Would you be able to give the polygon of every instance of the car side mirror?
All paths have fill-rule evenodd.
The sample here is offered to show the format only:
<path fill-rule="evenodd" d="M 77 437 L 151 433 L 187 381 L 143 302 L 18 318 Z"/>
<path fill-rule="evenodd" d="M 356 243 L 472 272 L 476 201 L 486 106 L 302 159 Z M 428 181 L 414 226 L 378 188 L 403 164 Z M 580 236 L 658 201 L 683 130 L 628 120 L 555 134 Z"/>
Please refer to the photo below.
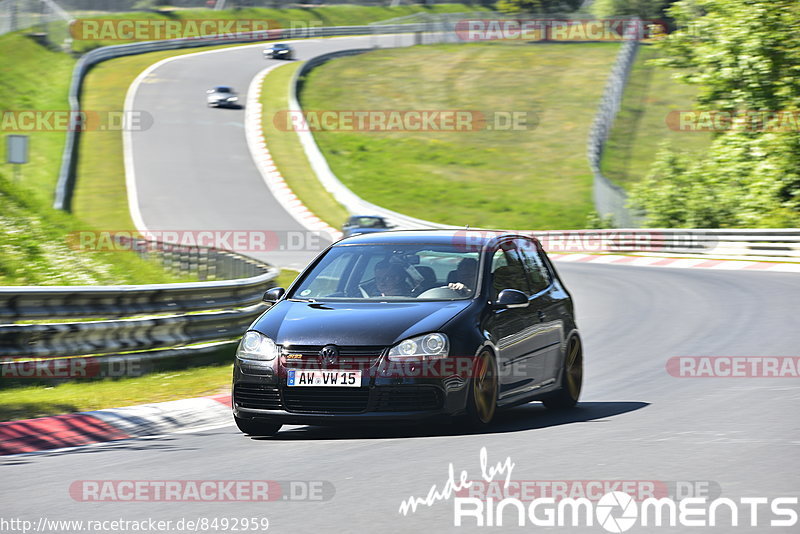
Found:
<path fill-rule="evenodd" d="M 508 309 L 523 308 L 529 306 L 529 301 L 527 295 L 519 290 L 511 289 L 505 289 L 499 292 L 497 300 L 492 306 L 496 309 Z"/>
<path fill-rule="evenodd" d="M 282 298 L 286 291 L 284 287 L 275 287 L 270 289 L 265 292 L 263 298 L 263 302 L 274 304 L 275 303 Z"/>

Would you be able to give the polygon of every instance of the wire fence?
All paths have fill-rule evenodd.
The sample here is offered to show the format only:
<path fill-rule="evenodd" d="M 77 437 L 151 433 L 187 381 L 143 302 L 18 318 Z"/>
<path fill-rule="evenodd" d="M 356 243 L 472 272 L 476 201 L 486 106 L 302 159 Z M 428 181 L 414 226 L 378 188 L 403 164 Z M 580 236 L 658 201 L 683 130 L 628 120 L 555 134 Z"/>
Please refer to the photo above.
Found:
<path fill-rule="evenodd" d="M 69 31 L 69 25 L 73 18 L 69 13 L 53 0 L 1 0 L 0 5 L 0 35 L 22 30 L 27 30 L 42 40 L 43 44 L 68 47 L 71 42 Z"/>
<path fill-rule="evenodd" d="M 604 90 L 603 95 L 588 138 L 587 155 L 593 175 L 593 198 L 595 209 L 602 218 L 612 217 L 613 226 L 627 228 L 640 226 L 640 219 L 627 208 L 627 196 L 624 190 L 603 175 L 600 167 L 603 151 L 621 104 L 622 99 L 629 75 L 636 58 L 641 41 L 632 35 L 623 44 Z"/>

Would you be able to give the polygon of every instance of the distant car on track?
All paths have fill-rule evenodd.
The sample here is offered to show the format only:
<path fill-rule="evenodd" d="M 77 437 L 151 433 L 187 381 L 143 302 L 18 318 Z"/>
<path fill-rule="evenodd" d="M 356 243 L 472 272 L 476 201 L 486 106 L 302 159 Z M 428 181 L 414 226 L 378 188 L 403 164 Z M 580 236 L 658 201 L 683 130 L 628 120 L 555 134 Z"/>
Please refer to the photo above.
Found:
<path fill-rule="evenodd" d="M 539 400 L 549 408 L 570 408 L 577 403 L 582 386 L 583 354 L 571 296 L 536 239 L 506 232 L 424 230 L 358 235 L 338 241 L 321 253 L 286 290 L 277 287 L 267 291 L 263 299 L 273 305 L 250 326 L 237 348 L 233 373 L 233 417 L 240 431 L 257 437 L 275 434 L 283 424 L 338 424 L 351 422 L 418 421 L 434 418 L 465 418 L 473 426 L 484 427 L 492 421 L 497 410 Z"/>
<path fill-rule="evenodd" d="M 358 216 L 351 216 L 345 223 L 342 228 L 343 236 L 346 237 L 353 235 L 364 233 L 370 233 L 386 231 L 395 227 L 388 223 L 385 218 L 378 216 L 366 216 L 360 215 Z"/>
<path fill-rule="evenodd" d="M 238 95 L 231 86 L 217 86 L 207 91 L 207 105 L 210 107 L 239 107 L 238 99 Z"/>
<path fill-rule="evenodd" d="M 283 43 L 275 43 L 270 47 L 263 50 L 263 55 L 265 59 L 285 59 L 287 60 L 294 59 L 294 49 L 290 45 Z"/>

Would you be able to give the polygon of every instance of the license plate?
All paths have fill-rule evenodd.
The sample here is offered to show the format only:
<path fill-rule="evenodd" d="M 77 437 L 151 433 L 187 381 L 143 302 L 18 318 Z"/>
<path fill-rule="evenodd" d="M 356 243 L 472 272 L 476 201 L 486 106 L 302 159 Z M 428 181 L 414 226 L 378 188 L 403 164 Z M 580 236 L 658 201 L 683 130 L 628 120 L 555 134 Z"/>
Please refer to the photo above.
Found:
<path fill-rule="evenodd" d="M 361 387 L 361 371 L 312 370 L 288 370 L 287 381 L 287 386 L 294 387 L 302 386 L 327 387 Z"/>

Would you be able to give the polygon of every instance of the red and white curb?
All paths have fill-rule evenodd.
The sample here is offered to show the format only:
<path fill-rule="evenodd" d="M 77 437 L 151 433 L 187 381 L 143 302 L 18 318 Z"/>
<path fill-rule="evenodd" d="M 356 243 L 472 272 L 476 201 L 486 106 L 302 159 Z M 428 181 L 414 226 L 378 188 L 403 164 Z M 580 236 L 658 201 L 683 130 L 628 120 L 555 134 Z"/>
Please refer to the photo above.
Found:
<path fill-rule="evenodd" d="M 626 265 L 646 267 L 691 268 L 721 270 L 740 270 L 800 273 L 800 263 L 779 263 L 738 260 L 715 260 L 699 258 L 676 258 L 645 256 L 631 256 L 608 254 L 603 255 L 591 254 L 578 254 L 574 253 L 564 254 L 549 252 L 548 257 L 555 261 L 562 262 L 603 264 Z"/>
<path fill-rule="evenodd" d="M 311 212 L 292 191 L 277 168 L 267 147 L 263 133 L 262 120 L 262 106 L 260 102 L 261 93 L 264 77 L 273 69 L 280 65 L 272 65 L 259 72 L 252 80 L 248 89 L 245 113 L 245 130 L 248 146 L 253 160 L 267 186 L 273 195 L 289 214 L 308 230 L 328 233 L 334 242 L 343 236 L 340 231 L 332 227 Z"/>
<path fill-rule="evenodd" d="M 221 394 L 212 396 L 71 414 L 0 423 L 0 455 L 18 454 L 88 445 L 126 439 L 175 433 L 200 431 L 230 425 L 233 421 L 231 413 L 231 394 Z"/>

